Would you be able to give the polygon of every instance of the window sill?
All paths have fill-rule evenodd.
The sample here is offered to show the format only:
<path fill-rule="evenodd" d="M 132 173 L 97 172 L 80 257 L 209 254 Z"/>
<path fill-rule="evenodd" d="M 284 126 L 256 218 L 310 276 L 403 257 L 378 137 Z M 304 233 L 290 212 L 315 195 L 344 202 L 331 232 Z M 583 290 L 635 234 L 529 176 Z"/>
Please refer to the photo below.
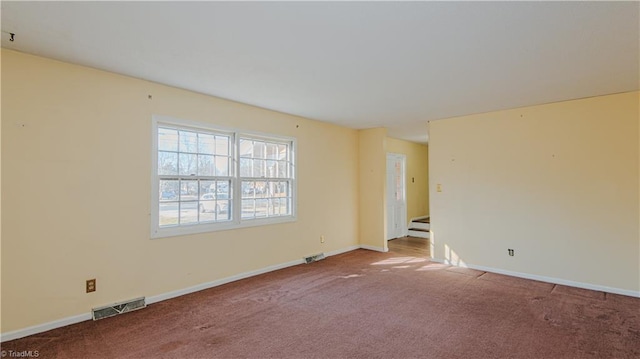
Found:
<path fill-rule="evenodd" d="M 239 222 L 235 221 L 207 224 L 199 224 L 170 227 L 156 228 L 151 230 L 151 239 L 182 236 L 205 233 L 248 228 L 252 227 L 295 222 L 298 219 L 294 216 L 286 216 L 284 217 L 266 218 L 246 220 L 243 220 Z"/>

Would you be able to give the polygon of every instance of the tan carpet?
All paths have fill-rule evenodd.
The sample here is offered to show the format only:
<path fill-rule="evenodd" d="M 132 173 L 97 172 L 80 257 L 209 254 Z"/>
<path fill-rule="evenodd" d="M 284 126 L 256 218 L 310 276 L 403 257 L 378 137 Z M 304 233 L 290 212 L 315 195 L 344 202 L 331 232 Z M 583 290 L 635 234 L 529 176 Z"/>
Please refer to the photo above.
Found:
<path fill-rule="evenodd" d="M 640 357 L 640 299 L 570 288 L 478 271 L 454 268 L 415 257 L 358 250 L 310 264 L 293 267 L 155 304 L 142 310 L 95 322 L 86 322 L 2 344 L 2 351 L 38 350 L 41 358 L 636 358 Z"/>

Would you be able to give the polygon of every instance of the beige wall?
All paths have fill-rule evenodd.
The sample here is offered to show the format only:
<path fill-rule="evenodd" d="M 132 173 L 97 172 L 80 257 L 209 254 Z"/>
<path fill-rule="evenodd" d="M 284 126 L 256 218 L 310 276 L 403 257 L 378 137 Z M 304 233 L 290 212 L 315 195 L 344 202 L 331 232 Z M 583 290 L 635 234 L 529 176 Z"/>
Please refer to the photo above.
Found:
<path fill-rule="evenodd" d="M 1 316 L 2 300 L 1 291 L 2 285 L 2 269 L 1 271 L 2 265 L 2 225 L 1 227 L 2 221 L 1 209 L 2 197 L 2 188 L 1 181 L 2 175 L 1 156 L 0 154 L 0 314 Z M 2 143 L 1 139 L 2 137 L 1 132 L 2 125 L 1 104 L 0 100 L 0 150 L 2 147 Z M 2 320 L 0 320 L 0 333 L 2 333 Z M 1 59 L 2 55 L 2 51 L 0 51 L 0 64 L 2 63 Z M 0 99 L 2 98 L 1 85 L 0 87 Z M 1 65 L 0 68 L 0 85 L 1 83 Z M 0 153 L 1 154 L 1 150 Z"/>
<path fill-rule="evenodd" d="M 406 156 L 406 180 L 407 214 L 407 219 L 425 216 L 429 216 L 428 163 L 428 146 L 422 144 L 391 138 L 387 138 L 386 143 L 387 152 L 392 153 L 402 154 Z"/>
<path fill-rule="evenodd" d="M 302 258 L 307 255 L 346 248 L 358 244 L 358 131 L 202 95 L 140 80 L 2 49 L 2 254 L 2 332 L 7 332 L 75 315 L 89 313 L 91 308 L 141 296 L 151 296 Z M 154 114 L 288 136 L 297 138 L 298 218 L 297 222 L 186 236 L 150 240 L 151 120 Z M 85 279 L 97 278 L 97 292 L 84 294 Z M 320 235 L 325 235 L 326 243 L 320 244 Z"/>
<path fill-rule="evenodd" d="M 639 93 L 635 92 L 508 110 L 431 122 L 429 151 L 430 165 L 431 224 L 435 243 L 435 257 L 468 264 L 616 289 L 640 296 L 639 167 Z M 507 255 L 507 248 L 516 249 L 514 258 Z M 442 192 L 435 191 L 438 184 L 442 184 Z"/>
<path fill-rule="evenodd" d="M 385 239 L 386 227 L 386 200 L 385 196 L 386 176 L 386 128 L 374 128 L 358 131 L 359 143 L 359 184 L 358 188 L 359 194 L 359 224 L 360 244 L 381 250 L 387 250 L 387 243 Z"/>

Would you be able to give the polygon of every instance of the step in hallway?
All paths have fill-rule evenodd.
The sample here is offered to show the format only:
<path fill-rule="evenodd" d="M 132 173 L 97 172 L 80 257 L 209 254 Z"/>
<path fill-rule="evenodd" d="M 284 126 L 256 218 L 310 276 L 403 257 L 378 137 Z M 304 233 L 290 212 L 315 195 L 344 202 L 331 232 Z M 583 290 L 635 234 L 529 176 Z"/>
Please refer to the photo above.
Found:
<path fill-rule="evenodd" d="M 415 237 L 425 238 L 429 238 L 430 224 L 430 217 L 426 217 L 422 218 L 416 218 L 411 221 L 408 228 L 408 236 Z"/>

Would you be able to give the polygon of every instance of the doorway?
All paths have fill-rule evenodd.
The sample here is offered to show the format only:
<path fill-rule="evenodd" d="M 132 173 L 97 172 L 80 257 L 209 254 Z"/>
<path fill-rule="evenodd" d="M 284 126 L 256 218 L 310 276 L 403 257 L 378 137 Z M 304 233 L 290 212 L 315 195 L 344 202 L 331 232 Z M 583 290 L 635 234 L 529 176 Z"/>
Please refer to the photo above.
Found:
<path fill-rule="evenodd" d="M 393 239 L 406 236 L 407 209 L 406 202 L 406 183 L 405 179 L 406 161 L 406 156 L 402 154 L 387 153 L 386 176 L 387 191 L 386 196 L 386 219 L 387 223 L 386 230 L 386 240 Z"/>

